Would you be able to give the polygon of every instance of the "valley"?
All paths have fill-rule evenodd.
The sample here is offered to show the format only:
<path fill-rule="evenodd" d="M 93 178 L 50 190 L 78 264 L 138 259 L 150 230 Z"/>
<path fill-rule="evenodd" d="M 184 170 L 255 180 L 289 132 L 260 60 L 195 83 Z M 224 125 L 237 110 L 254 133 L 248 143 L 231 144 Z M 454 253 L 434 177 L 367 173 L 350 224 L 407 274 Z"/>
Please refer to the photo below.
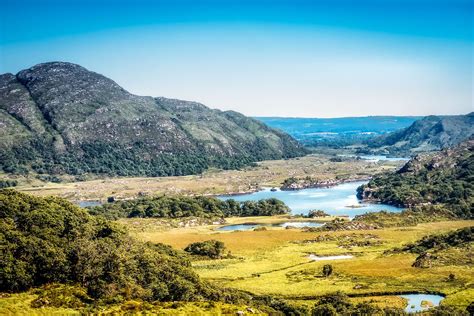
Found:
<path fill-rule="evenodd" d="M 178 252 L 195 243 L 217 241 L 223 244 L 223 254 L 216 258 L 189 255 L 190 265 L 200 278 L 214 286 L 282 300 L 303 315 L 319 304 L 321 298 L 332 293 L 344 293 L 348 304 L 407 312 L 429 311 L 440 303 L 445 309 L 466 310 L 473 296 L 474 256 L 472 242 L 437 252 L 428 260 L 429 266 L 418 267 L 419 254 L 400 249 L 430 236 L 450 233 L 463 229 L 473 229 L 474 220 L 447 219 L 442 216 L 434 220 L 420 212 L 420 221 L 393 226 L 393 219 L 386 223 L 376 220 L 374 225 L 364 225 L 381 215 L 377 211 L 388 209 L 393 216 L 406 217 L 397 210 L 381 204 L 359 204 L 347 198 L 356 194 L 356 188 L 367 182 L 343 182 L 371 178 L 379 185 L 383 184 L 380 179 L 421 163 L 428 165 L 431 159 L 412 160 L 407 164 L 402 160 L 378 160 L 349 157 L 335 160 L 333 155 L 314 154 L 295 159 L 258 162 L 256 166 L 234 171 L 210 170 L 195 176 L 151 178 L 120 178 L 98 179 L 79 182 L 49 183 L 28 182 L 27 178 L 21 179 L 17 190 L 40 196 L 58 195 L 73 201 L 95 200 L 105 204 L 103 211 L 90 213 L 112 212 L 109 206 L 121 209 L 120 200 L 126 201 L 142 200 L 143 205 L 135 207 L 145 209 L 152 203 L 153 196 L 220 196 L 221 202 L 230 199 L 243 202 L 277 197 L 293 208 L 287 214 L 264 216 L 248 216 L 219 218 L 213 215 L 206 219 L 198 217 L 176 217 L 136 215 L 114 219 L 117 224 L 126 228 L 132 238 L 138 242 L 169 245 Z M 143 300 L 113 304 L 103 304 L 91 308 L 110 312 L 130 308 L 137 311 L 152 311 L 164 315 L 176 313 L 231 314 L 243 309 L 251 314 L 266 313 L 261 305 L 215 303 L 207 305 L 197 302 L 184 302 L 174 306 L 158 303 L 148 305 Z M 288 191 L 270 191 L 269 188 L 278 188 L 290 177 L 303 179 L 336 180 L 338 184 L 329 187 Z M 0 311 L 15 311 L 17 306 L 38 300 L 38 293 L 44 293 L 44 288 L 28 293 L 8 295 L 0 300 Z M 462 146 L 448 153 L 448 165 L 471 156 Z M 76 314 L 77 309 L 63 309 L 69 305 L 59 304 L 50 311 Z M 300 204 L 318 211 L 314 216 L 301 216 Z M 376 213 L 349 221 L 347 216 L 369 212 Z M 445 159 L 441 154 L 436 158 L 439 168 L 443 168 Z M 331 274 L 324 277 L 323 272 L 325 266 L 330 266 Z M 429 170 L 447 176 L 443 169 Z M 115 202 L 106 203 L 109 196 L 114 196 Z M 31 308 L 31 314 L 39 314 L 38 310 Z M 410 168 L 419 172 L 419 167 Z M 328 201 L 323 203 L 326 194 Z"/>
<path fill-rule="evenodd" d="M 358 160 L 354 158 L 345 158 L 337 162 L 330 161 L 336 156 L 331 155 L 316 154 L 298 158 L 258 162 L 255 167 L 247 167 L 240 170 L 221 170 L 213 169 L 205 171 L 202 174 L 176 177 L 126 177 L 102 178 L 91 175 L 92 179 L 84 181 L 74 181 L 74 177 L 62 176 L 63 182 L 57 183 L 40 181 L 33 176 L 26 177 L 3 175 L 3 179 L 18 180 L 17 190 L 38 195 L 57 195 L 72 201 L 95 200 L 105 202 L 109 196 L 113 196 L 117 199 L 124 199 L 136 197 L 142 194 L 148 195 L 158 194 L 211 195 L 232 194 L 253 192 L 264 187 L 280 187 L 285 179 L 292 177 L 304 178 L 309 176 L 322 181 L 332 180 L 345 181 L 349 179 L 366 179 L 372 175 L 399 168 L 404 161 L 384 161 L 374 162 L 367 160 Z"/>
<path fill-rule="evenodd" d="M 474 199 L 473 17 L 472 0 L 313 0 L 309 1 L 109 0 L 5 0 L 0 5 L 0 316 L 101 315 L 156 316 L 474 316 Z"/>

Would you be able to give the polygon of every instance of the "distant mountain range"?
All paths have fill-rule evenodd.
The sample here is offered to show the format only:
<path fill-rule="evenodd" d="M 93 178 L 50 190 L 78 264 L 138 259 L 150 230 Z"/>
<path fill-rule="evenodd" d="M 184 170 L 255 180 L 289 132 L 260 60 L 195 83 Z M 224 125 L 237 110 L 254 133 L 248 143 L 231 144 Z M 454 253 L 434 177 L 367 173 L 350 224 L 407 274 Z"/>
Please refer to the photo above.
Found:
<path fill-rule="evenodd" d="M 94 173 L 114 175 L 143 175 L 152 176 L 196 174 L 210 167 L 229 168 L 238 168 L 258 160 L 287 158 L 306 154 L 306 150 L 288 134 L 271 128 L 259 121 L 232 111 L 222 111 L 210 109 L 199 103 L 163 98 L 144 97 L 131 94 L 110 79 L 74 64 L 62 62 L 52 62 L 38 65 L 15 74 L 0 74 L 0 169 L 8 173 L 23 173 L 33 170 L 38 173 L 56 174 L 61 173 L 73 174 Z"/>
<path fill-rule="evenodd" d="M 419 152 L 435 151 L 454 146 L 473 137 L 474 133 L 474 112 L 466 115 L 414 117 L 380 116 L 335 118 L 284 118 L 258 117 L 262 122 L 286 132 L 308 147 L 327 147 L 340 148 L 355 145 L 359 153 L 364 153 L 411 156 Z"/>
<path fill-rule="evenodd" d="M 325 146 L 330 147 L 341 147 L 351 145 L 362 142 L 369 139 L 410 126 L 414 122 L 423 117 L 411 116 L 369 116 L 365 117 L 322 118 L 295 118 L 273 117 L 255 117 L 270 126 L 279 129 L 288 133 L 306 146 L 315 147 Z"/>
<path fill-rule="evenodd" d="M 383 153 L 396 154 L 414 154 L 420 152 L 435 151 L 454 146 L 464 141 L 472 138 L 474 134 L 474 112 L 466 115 L 448 116 L 429 116 L 416 121 L 408 127 L 376 138 L 367 143 L 370 148 L 373 148 Z"/>

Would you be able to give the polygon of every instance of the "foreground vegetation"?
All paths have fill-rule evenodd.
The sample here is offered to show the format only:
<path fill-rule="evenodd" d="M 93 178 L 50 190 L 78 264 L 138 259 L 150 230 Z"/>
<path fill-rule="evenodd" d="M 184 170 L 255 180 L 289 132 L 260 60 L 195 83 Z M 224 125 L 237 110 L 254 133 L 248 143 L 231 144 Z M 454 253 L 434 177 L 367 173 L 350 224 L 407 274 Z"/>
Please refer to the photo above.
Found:
<path fill-rule="evenodd" d="M 415 275 L 404 264 L 414 255 L 398 254 L 402 264 L 394 274 L 406 276 L 403 283 L 386 275 L 387 265 L 393 260 L 384 257 L 383 251 L 401 242 L 399 231 L 383 230 L 352 235 L 348 240 L 345 232 L 314 233 L 296 229 L 271 228 L 261 231 L 216 233 L 212 226 L 163 230 L 159 233 L 135 232 L 130 236 L 124 226 L 99 216 L 93 216 L 63 199 L 55 197 L 41 198 L 6 189 L 0 191 L 0 243 L 3 259 L 0 263 L 0 314 L 27 313 L 33 315 L 56 313 L 66 314 L 89 313 L 156 313 L 165 315 L 210 314 L 235 314 L 243 311 L 250 314 L 276 315 L 389 314 L 404 314 L 399 303 L 393 305 L 372 301 L 375 294 L 405 291 L 430 291 L 435 287 L 450 299 L 459 312 L 468 305 L 462 297 L 472 297 L 469 293 L 462 294 L 474 277 L 470 268 L 454 266 L 436 268 L 441 270 Z M 338 261 L 331 264 L 331 272 L 320 278 L 324 264 L 307 260 L 307 253 L 329 254 L 350 253 L 357 256 L 341 265 Z M 413 240 L 431 229 L 449 230 L 474 224 L 467 221 L 439 223 L 432 227 L 421 226 L 405 236 L 402 241 Z M 119 221 L 127 225 L 151 219 L 132 218 Z M 434 279 L 422 289 L 419 285 L 427 277 Z M 350 297 L 355 294 L 368 295 L 367 301 Z M 444 277 L 454 270 L 456 278 L 446 281 Z M 366 272 L 360 267 L 365 265 L 373 267 Z M 224 249 L 232 251 L 232 255 L 224 255 Z M 190 257 L 182 249 L 195 256 Z M 173 248 L 160 242 L 169 243 Z M 359 240 L 370 241 L 363 244 Z"/>
<path fill-rule="evenodd" d="M 395 227 L 363 231 L 306 231 L 302 229 L 287 229 L 267 226 L 267 230 L 257 231 L 216 231 L 214 226 L 178 228 L 158 231 L 152 229 L 138 230 L 142 225 L 146 225 L 147 219 L 120 221 L 133 228 L 133 235 L 144 241 L 159 242 L 172 245 L 175 249 L 183 249 L 191 243 L 213 240 L 221 241 L 232 254 L 234 258 L 210 259 L 196 258 L 193 262 L 194 269 L 205 279 L 222 286 L 245 290 L 261 295 L 267 294 L 279 297 L 298 305 L 312 307 L 321 295 L 341 291 L 347 294 L 354 305 L 364 302 L 383 307 L 405 307 L 407 302 L 395 295 L 402 293 L 440 293 L 447 296 L 442 302 L 443 306 L 456 309 L 459 316 L 474 298 L 472 288 L 474 280 L 474 270 L 470 264 L 466 264 L 465 258 L 470 252 L 455 251 L 451 253 L 451 261 L 424 269 L 420 269 L 412 266 L 418 255 L 407 251 L 392 253 L 393 250 L 412 243 L 416 243 L 435 232 L 448 233 L 458 229 L 473 227 L 474 221 L 442 221 L 430 223 L 423 223 L 410 227 Z M 311 261 L 308 257 L 309 253 L 320 256 L 353 255 L 351 259 L 328 261 Z M 334 268 L 330 277 L 322 277 L 323 266 L 329 263 Z M 241 223 L 244 219 L 235 218 L 227 220 L 229 224 Z M 271 219 L 263 218 L 252 218 L 252 223 Z"/>

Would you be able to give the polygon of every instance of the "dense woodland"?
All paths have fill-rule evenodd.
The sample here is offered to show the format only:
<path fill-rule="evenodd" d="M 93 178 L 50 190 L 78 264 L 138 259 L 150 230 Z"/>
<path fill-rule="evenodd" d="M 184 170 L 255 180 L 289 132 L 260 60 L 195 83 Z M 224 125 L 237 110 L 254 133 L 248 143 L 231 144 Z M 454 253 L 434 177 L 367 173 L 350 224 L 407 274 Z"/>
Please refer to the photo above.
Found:
<path fill-rule="evenodd" d="M 181 196 L 157 196 L 155 197 L 146 197 L 123 201 L 119 201 L 98 206 L 90 209 L 91 214 L 99 214 L 111 219 L 116 219 L 122 217 L 143 217 L 166 218 L 199 217 L 204 218 L 227 217 L 238 216 L 236 217 L 249 216 L 267 216 L 284 214 L 290 211 L 289 207 L 279 200 L 274 198 L 251 201 L 238 202 L 232 199 L 222 201 L 213 197 L 197 196 L 193 197 Z"/>
<path fill-rule="evenodd" d="M 224 169 L 239 169 L 246 166 L 254 166 L 255 162 L 267 159 L 289 158 L 301 155 L 301 151 L 290 152 L 290 148 L 287 156 L 280 156 L 272 152 L 265 144 L 257 142 L 253 146 L 249 146 L 248 153 L 230 156 L 223 156 L 204 151 L 197 153 L 184 151 L 179 153 L 164 153 L 155 155 L 151 158 L 146 153 L 146 145 L 137 143 L 126 150 L 115 145 L 103 142 L 96 142 L 84 145 L 70 152 L 56 154 L 50 150 L 52 143 L 46 143 L 35 140 L 17 146 L 13 144 L 10 148 L 0 151 L 0 161 L 4 172 L 14 174 L 27 174 L 31 172 L 50 175 L 68 174 L 79 176 L 89 173 L 94 174 L 105 174 L 111 176 L 178 176 L 194 174 L 198 174 L 212 167 Z M 80 151 L 80 160 L 77 156 Z"/>
<path fill-rule="evenodd" d="M 143 243 L 132 240 L 121 226 L 99 217 L 91 216 L 84 210 L 63 199 L 53 197 L 45 198 L 36 197 L 10 190 L 1 190 L 0 195 L 0 229 L 1 254 L 0 267 L 0 291 L 13 292 L 20 291 L 50 283 L 73 283 L 85 288 L 90 298 L 103 299 L 138 298 L 146 300 L 194 300 L 202 298 L 214 299 L 219 297 L 219 292 L 199 278 L 192 270 L 189 262 L 184 255 L 164 245 Z"/>

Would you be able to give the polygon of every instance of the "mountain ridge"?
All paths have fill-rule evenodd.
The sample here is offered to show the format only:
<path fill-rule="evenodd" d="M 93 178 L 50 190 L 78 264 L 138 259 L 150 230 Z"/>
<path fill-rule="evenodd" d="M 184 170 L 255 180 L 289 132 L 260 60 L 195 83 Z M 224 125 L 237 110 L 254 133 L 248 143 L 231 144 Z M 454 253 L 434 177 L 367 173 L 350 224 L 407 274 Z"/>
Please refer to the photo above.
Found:
<path fill-rule="evenodd" d="M 441 116 L 427 116 L 414 122 L 409 126 L 403 129 L 379 136 L 368 143 L 369 147 L 386 153 L 395 154 L 415 154 L 419 152 L 436 151 L 448 148 L 459 144 L 474 137 L 474 111 L 465 115 Z"/>
<path fill-rule="evenodd" d="M 92 173 L 118 175 L 178 175 L 199 173 L 210 167 L 229 168 L 238 168 L 259 160 L 289 158 L 307 154 L 306 150 L 296 141 L 288 135 L 271 128 L 260 122 L 236 112 L 213 110 L 200 103 L 162 97 L 137 96 L 128 92 L 112 80 L 75 64 L 63 62 L 52 62 L 35 65 L 16 74 L 0 74 L 0 159 L 2 168 L 5 172 L 22 173 L 32 169 L 39 173 L 64 173 L 73 174 Z"/>

